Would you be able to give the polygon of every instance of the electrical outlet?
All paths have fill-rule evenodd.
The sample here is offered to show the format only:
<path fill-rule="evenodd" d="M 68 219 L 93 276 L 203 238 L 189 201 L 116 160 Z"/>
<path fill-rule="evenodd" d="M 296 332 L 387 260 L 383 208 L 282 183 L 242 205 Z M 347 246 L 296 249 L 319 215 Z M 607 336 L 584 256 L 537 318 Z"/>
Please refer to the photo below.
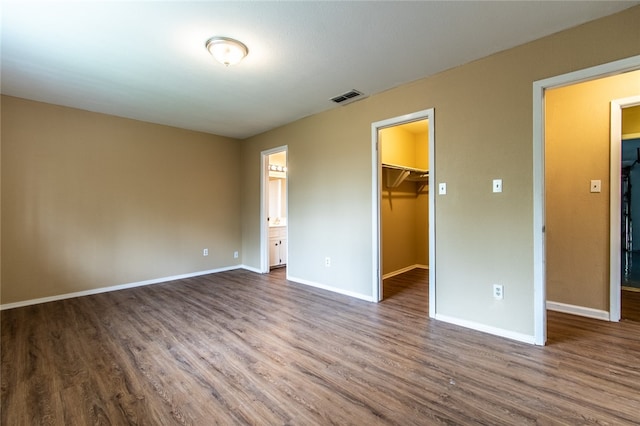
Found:
<path fill-rule="evenodd" d="M 330 267 L 331 265 L 331 258 L 329 257 L 325 257 L 325 267 Z"/>
<path fill-rule="evenodd" d="M 209 252 L 208 253 L 208 248 L 204 248 L 206 249 L 203 249 L 203 256 L 208 256 Z"/>
<path fill-rule="evenodd" d="M 238 251 L 234 251 L 234 255 L 233 255 L 236 260 L 239 256 L 239 252 Z"/>
<path fill-rule="evenodd" d="M 493 293 L 494 299 L 498 300 L 502 300 L 504 297 L 504 290 L 503 285 L 495 284 L 493 286 Z"/>

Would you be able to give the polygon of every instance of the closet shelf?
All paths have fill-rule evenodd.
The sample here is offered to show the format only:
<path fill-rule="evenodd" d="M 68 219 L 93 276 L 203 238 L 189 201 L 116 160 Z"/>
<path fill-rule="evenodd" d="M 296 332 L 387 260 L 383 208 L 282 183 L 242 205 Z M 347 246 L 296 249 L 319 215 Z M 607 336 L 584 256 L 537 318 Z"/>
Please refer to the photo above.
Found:
<path fill-rule="evenodd" d="M 399 186 L 404 180 L 417 182 L 419 186 L 416 192 L 420 192 L 424 186 L 428 185 L 429 174 L 428 170 L 407 167 L 384 163 L 383 162 L 382 167 L 387 170 L 386 175 L 387 188 L 393 188 Z"/>

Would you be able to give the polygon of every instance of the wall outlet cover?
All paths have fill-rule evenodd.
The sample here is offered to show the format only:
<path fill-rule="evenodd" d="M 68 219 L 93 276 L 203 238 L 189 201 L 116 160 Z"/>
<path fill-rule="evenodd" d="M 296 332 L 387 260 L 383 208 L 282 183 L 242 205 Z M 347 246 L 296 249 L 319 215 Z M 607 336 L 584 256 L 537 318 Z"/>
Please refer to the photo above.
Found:
<path fill-rule="evenodd" d="M 494 284 L 493 287 L 493 295 L 496 300 L 502 300 L 504 297 L 504 289 L 502 285 L 498 284 Z"/>

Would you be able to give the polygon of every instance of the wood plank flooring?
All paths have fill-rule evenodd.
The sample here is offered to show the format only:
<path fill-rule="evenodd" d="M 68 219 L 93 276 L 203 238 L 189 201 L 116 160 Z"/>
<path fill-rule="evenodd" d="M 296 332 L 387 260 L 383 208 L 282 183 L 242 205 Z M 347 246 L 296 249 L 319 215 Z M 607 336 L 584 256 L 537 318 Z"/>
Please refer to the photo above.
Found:
<path fill-rule="evenodd" d="M 640 291 L 629 291 L 623 290 L 621 293 L 621 318 L 624 320 L 629 320 L 636 321 L 640 322 Z"/>
<path fill-rule="evenodd" d="M 264 276 L 241 270 L 3 311 L 1 315 L 1 425 L 194 424 L 324 425 L 543 424 L 638 424 L 640 420 L 640 323 L 629 321 L 611 323 L 549 312 L 547 347 L 537 347 L 496 337 L 428 319 L 427 271 L 415 270 L 385 281 L 385 300 L 377 305 L 285 281 L 283 269 Z"/>

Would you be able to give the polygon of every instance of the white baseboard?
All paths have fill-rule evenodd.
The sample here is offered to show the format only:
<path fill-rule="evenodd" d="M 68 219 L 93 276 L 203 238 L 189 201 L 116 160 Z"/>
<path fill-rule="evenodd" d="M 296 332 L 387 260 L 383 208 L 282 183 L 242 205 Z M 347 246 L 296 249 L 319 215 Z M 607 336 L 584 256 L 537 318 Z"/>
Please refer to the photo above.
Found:
<path fill-rule="evenodd" d="M 243 269 L 259 274 L 263 274 L 263 272 L 258 268 L 246 265 L 242 264 L 244 265 L 240 265 L 239 268 Z"/>
<path fill-rule="evenodd" d="M 11 303 L 0 305 L 0 311 L 10 309 L 44 303 L 73 298 L 132 288 L 162 283 L 199 276 L 244 268 L 247 269 L 244 265 L 237 265 L 220 268 L 184 274 L 148 280 L 105 287 L 82 291 L 63 294 Z"/>
<path fill-rule="evenodd" d="M 546 307 L 548 310 L 560 312 L 575 315 L 596 319 L 608 321 L 610 320 L 609 312 L 601 310 L 585 307 L 550 301 L 546 301 Z"/>
<path fill-rule="evenodd" d="M 348 296 L 363 300 L 370 302 L 374 302 L 373 297 L 371 296 L 342 289 L 331 286 L 329 286 L 319 283 L 314 282 L 300 278 L 294 277 L 287 275 L 286 279 L 290 281 L 309 286 L 314 287 Z"/>
<path fill-rule="evenodd" d="M 383 275 L 383 280 L 386 279 L 393 277 L 412 270 L 415 269 L 424 269 L 428 270 L 430 266 L 426 265 L 418 264 L 414 264 L 398 270 L 394 271 L 388 273 Z"/>
<path fill-rule="evenodd" d="M 535 336 L 524 334 L 486 325 L 484 324 L 439 314 L 436 314 L 435 319 L 441 321 L 464 327 L 489 334 L 514 340 L 530 344 L 535 344 Z"/>

